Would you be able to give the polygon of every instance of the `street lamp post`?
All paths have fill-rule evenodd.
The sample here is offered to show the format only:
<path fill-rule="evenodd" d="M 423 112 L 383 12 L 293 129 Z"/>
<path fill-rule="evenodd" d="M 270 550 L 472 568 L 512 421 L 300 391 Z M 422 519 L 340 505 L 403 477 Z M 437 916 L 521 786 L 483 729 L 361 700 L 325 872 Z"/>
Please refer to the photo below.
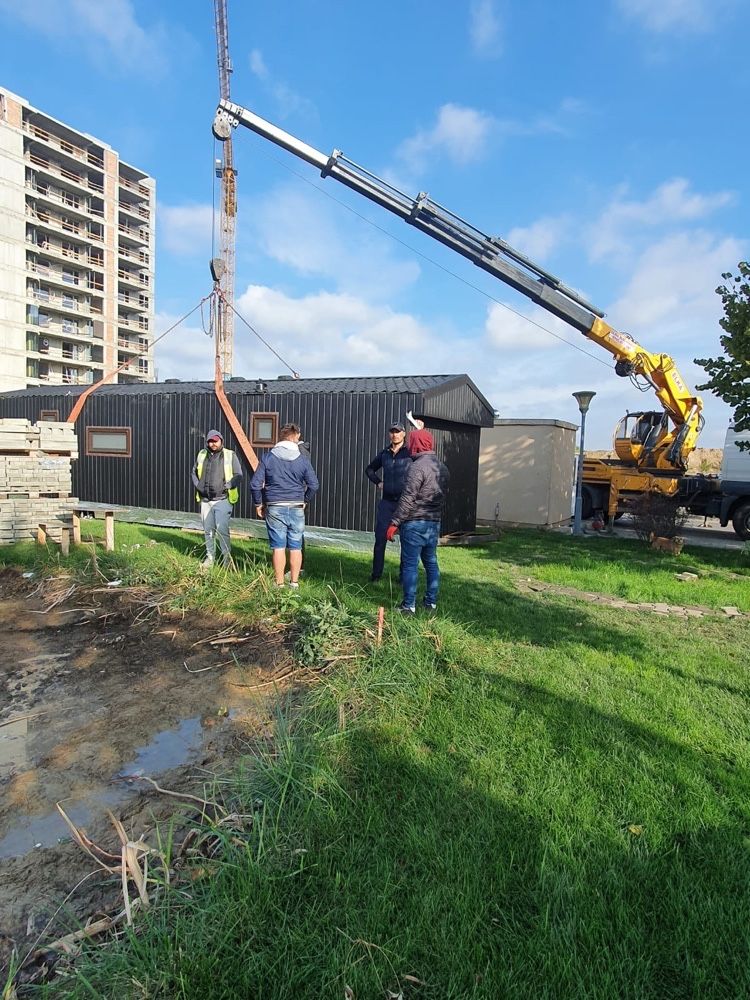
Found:
<path fill-rule="evenodd" d="M 592 399 L 597 394 L 593 391 L 579 391 L 572 394 L 576 400 L 581 414 L 581 422 L 579 450 L 576 474 L 576 487 L 573 535 L 582 535 L 582 480 L 586 416 Z"/>

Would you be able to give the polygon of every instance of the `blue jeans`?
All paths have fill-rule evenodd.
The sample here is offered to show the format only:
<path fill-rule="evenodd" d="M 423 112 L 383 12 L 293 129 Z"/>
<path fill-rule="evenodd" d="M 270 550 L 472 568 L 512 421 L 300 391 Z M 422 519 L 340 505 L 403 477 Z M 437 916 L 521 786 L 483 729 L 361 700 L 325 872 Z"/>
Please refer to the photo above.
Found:
<path fill-rule="evenodd" d="M 373 550 L 372 579 L 379 579 L 382 575 L 384 570 L 385 554 L 387 545 L 386 532 L 398 502 L 381 498 L 378 504 L 375 529 L 375 542 Z M 401 569 L 398 577 L 401 578 Z"/>
<path fill-rule="evenodd" d="M 424 604 L 436 605 L 440 578 L 437 557 L 437 547 L 440 531 L 440 523 L 436 521 L 415 520 L 403 523 L 399 529 L 402 557 L 402 569 L 403 605 L 414 608 L 416 603 L 418 565 L 420 558 L 424 567 L 426 576 L 426 588 L 424 596 Z"/>
<path fill-rule="evenodd" d="M 293 507 L 272 504 L 266 507 L 266 525 L 271 549 L 279 549 L 298 550 L 302 549 L 305 523 L 304 516 L 304 506 Z"/>

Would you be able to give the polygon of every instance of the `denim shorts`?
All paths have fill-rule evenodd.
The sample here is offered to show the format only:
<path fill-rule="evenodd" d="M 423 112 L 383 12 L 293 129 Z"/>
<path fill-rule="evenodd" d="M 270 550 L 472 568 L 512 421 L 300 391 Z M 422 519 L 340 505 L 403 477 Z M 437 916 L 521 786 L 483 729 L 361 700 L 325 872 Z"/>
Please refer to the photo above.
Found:
<path fill-rule="evenodd" d="M 292 507 L 281 505 L 268 505 L 266 513 L 266 524 L 271 549 L 301 550 L 305 523 L 303 507 Z"/>

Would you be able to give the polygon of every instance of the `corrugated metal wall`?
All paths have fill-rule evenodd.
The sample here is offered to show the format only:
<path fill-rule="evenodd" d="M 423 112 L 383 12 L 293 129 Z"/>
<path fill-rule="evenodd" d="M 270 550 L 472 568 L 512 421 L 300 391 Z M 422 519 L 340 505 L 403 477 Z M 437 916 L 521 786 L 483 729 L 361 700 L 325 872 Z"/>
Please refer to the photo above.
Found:
<path fill-rule="evenodd" d="M 88 501 L 183 511 L 197 510 L 189 474 L 208 428 L 220 429 L 229 447 L 236 446 L 213 392 L 168 392 L 93 393 L 76 425 L 81 457 L 74 465 L 73 481 L 76 495 Z M 377 492 L 364 475 L 365 466 L 388 442 L 387 428 L 394 419 L 404 421 L 407 410 L 421 412 L 423 401 L 418 393 L 232 393 L 226 393 L 242 425 L 249 429 L 251 412 L 274 412 L 279 414 L 279 425 L 293 421 L 302 427 L 304 440 L 309 443 L 312 462 L 322 485 L 306 516 L 310 525 L 359 530 L 374 530 Z M 426 424 L 435 434 L 437 451 L 451 471 L 451 484 L 443 525 L 444 531 L 471 530 L 475 524 L 480 428 L 427 417 Z M 86 426 L 132 427 L 132 459 L 84 455 Z M 38 420 L 41 410 L 56 409 L 64 420 L 72 406 L 71 398 L 63 393 L 46 395 L 0 397 L 0 415 Z M 254 516 L 248 481 L 244 486 L 235 513 L 242 518 Z"/>
<path fill-rule="evenodd" d="M 459 423 L 481 426 L 492 426 L 494 419 L 493 411 L 479 398 L 473 388 L 466 382 L 460 384 L 453 382 L 425 392 L 422 412 L 426 416 L 434 416 L 439 419 Z"/>

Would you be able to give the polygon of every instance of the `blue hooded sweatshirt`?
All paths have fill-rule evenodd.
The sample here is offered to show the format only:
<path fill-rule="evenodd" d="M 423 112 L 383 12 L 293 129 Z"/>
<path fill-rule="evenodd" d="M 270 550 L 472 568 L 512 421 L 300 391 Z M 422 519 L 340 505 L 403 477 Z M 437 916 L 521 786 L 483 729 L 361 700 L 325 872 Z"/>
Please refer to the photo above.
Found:
<path fill-rule="evenodd" d="M 250 482 L 254 505 L 281 503 L 308 502 L 319 488 L 319 482 L 310 462 L 301 452 L 298 443 L 286 440 L 278 443 L 262 458 Z"/>

